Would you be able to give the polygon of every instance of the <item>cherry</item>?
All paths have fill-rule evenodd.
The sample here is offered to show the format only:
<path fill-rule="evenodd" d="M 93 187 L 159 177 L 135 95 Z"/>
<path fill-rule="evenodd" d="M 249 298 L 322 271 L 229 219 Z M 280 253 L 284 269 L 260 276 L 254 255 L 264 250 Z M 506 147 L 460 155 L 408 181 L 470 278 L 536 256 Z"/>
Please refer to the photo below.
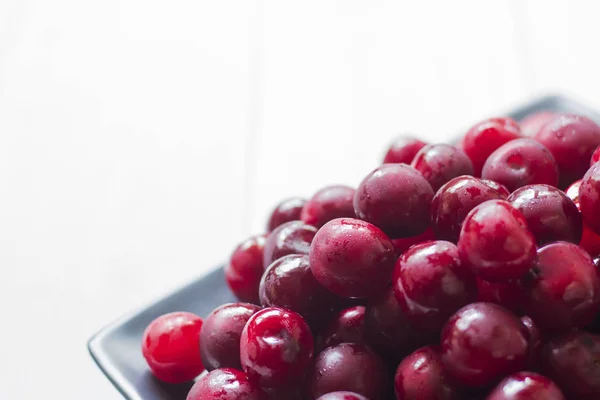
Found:
<path fill-rule="evenodd" d="M 262 400 L 264 395 L 260 388 L 248 380 L 246 374 L 238 370 L 231 368 L 216 369 L 201 377 L 193 386 L 187 396 L 186 400 Z"/>
<path fill-rule="evenodd" d="M 556 162 L 548 149 L 538 142 L 530 138 L 523 138 L 510 141 L 501 146 L 497 149 L 489 156 L 484 165 L 482 171 L 482 178 L 492 180 L 504 185 L 511 191 L 530 184 L 545 184 L 553 186 L 557 186 L 558 182 L 558 168 Z"/>
<path fill-rule="evenodd" d="M 549 111 L 542 111 L 531 114 L 524 119 L 520 122 L 520 126 L 522 131 L 525 136 L 533 136 L 547 123 L 551 121 L 555 117 L 556 113 Z"/>
<path fill-rule="evenodd" d="M 549 379 L 543 376 L 533 372 L 528 372 L 524 371 L 513 374 L 504 379 L 490 394 L 486 400 L 566 400 L 561 391 L 555 383 Z"/>
<path fill-rule="evenodd" d="M 560 179 L 560 187 L 565 188 L 576 180 L 581 178 L 585 173 L 589 166 L 589 162 L 595 149 L 600 145 L 600 127 L 594 122 L 587 117 L 570 114 L 558 114 L 537 133 L 534 138 L 544 145 L 551 152 L 559 167 Z"/>
<path fill-rule="evenodd" d="M 600 279 L 589 255 L 575 244 L 564 242 L 556 242 L 538 249 L 537 260 L 529 274 L 522 279 L 528 292 L 528 298 L 525 304 L 526 313 L 546 332 L 555 332 L 566 331 L 574 327 L 583 327 L 590 324 L 600 309 Z"/>
<path fill-rule="evenodd" d="M 584 222 L 583 225 L 583 231 L 581 240 L 579 246 L 586 250 L 592 257 L 600 255 L 600 236 L 591 230 Z M 579 210 L 580 205 L 579 196 L 579 189 L 581 185 L 582 179 L 575 182 L 567 189 L 566 194 L 574 203 Z"/>
<path fill-rule="evenodd" d="M 429 209 L 434 193 L 432 187 L 422 175 L 415 169 L 405 164 L 384 164 L 373 171 L 363 180 L 356 191 L 354 199 L 354 207 L 357 217 L 373 224 L 380 228 L 388 235 L 393 238 L 414 236 L 423 233 L 429 225 Z"/>
<path fill-rule="evenodd" d="M 370 399 L 384 399 L 388 382 L 387 369 L 382 359 L 366 346 L 354 343 L 343 343 L 326 349 L 316 357 L 313 370 L 310 379 L 311 394 L 313 399 L 328 393 L 338 391 L 351 391 L 362 395 Z"/>
<path fill-rule="evenodd" d="M 240 355 L 242 367 L 251 381 L 255 382 L 266 388 L 279 388 L 288 386 L 302 381 L 306 370 L 312 362 L 314 345 L 312 334 L 308 326 L 302 317 L 295 312 L 279 308 L 266 308 L 254 314 L 249 320 L 243 330 L 240 341 Z"/>
<path fill-rule="evenodd" d="M 292 198 L 286 199 L 279 203 L 272 212 L 269 218 L 267 228 L 269 232 L 273 231 L 277 227 L 287 222 L 299 220 L 302 208 L 304 207 L 306 200 L 299 197 L 294 197 Z"/>
<path fill-rule="evenodd" d="M 365 298 L 383 290 L 390 281 L 395 259 L 395 253 L 392 243 L 382 231 L 370 223 L 350 218 L 343 218 L 333 220 L 327 223 L 317 232 L 312 243 L 310 251 L 310 267 L 317 281 L 335 294 L 346 297 Z"/>
<path fill-rule="evenodd" d="M 509 141 L 521 137 L 521 132 L 517 123 L 512 118 L 490 118 L 476 124 L 466 133 L 461 142 L 461 146 L 472 162 L 474 170 L 474 176 L 481 176 L 481 172 L 484 164 L 488 157 L 498 148 Z"/>
<path fill-rule="evenodd" d="M 411 322 L 417 327 L 423 330 L 434 333 L 439 332 L 448 318 L 459 309 L 475 299 L 477 292 L 475 276 L 469 269 L 461 264 L 456 245 L 446 241 L 430 241 L 413 246 L 398 259 L 394 270 L 393 283 L 394 293 L 401 307 Z"/>
<path fill-rule="evenodd" d="M 505 281 L 519 278 L 531 267 L 536 255 L 535 239 L 527 228 L 525 217 L 507 202 L 502 200 L 490 200 L 479 205 L 470 212 L 464 222 L 458 242 L 458 250 L 461 261 L 483 279 L 494 281 Z"/>
<path fill-rule="evenodd" d="M 591 167 L 584 176 L 581 182 L 579 190 L 579 197 L 581 214 L 587 226 L 591 228 L 595 233 L 600 234 L 600 161 Z"/>
<path fill-rule="evenodd" d="M 431 228 L 428 228 L 426 231 L 419 235 L 414 236 L 406 238 L 390 239 L 395 249 L 396 253 L 398 257 L 412 246 L 426 241 L 434 240 L 436 239 L 435 234 Z"/>
<path fill-rule="evenodd" d="M 428 346 L 417 350 L 405 358 L 398 366 L 395 375 L 394 383 L 396 396 L 397 399 L 418 400 L 426 400 L 430 399 L 439 400 L 457 400 L 461 399 L 457 389 L 444 369 L 441 359 L 438 347 Z"/>
<path fill-rule="evenodd" d="M 383 163 L 399 163 L 410 164 L 418 151 L 427 144 L 411 136 L 400 136 L 391 144 L 384 157 Z"/>
<path fill-rule="evenodd" d="M 477 277 L 477 286 L 478 294 L 477 301 L 482 302 L 488 302 L 497 304 L 505 308 L 518 315 L 522 315 L 524 313 L 523 308 L 523 304 L 527 298 L 525 289 L 519 280 L 514 280 L 502 282 L 490 282 Z"/>
<path fill-rule="evenodd" d="M 253 314 L 260 310 L 258 306 L 246 303 L 230 303 L 219 306 L 214 310 L 205 318 L 200 334 L 200 353 L 203 364 L 206 369 L 210 371 L 215 369 L 228 367 L 232 368 L 241 369 L 240 356 L 240 348 L 239 344 L 242 331 L 246 323 Z"/>
<path fill-rule="evenodd" d="M 464 385 L 475 387 L 483 387 L 508 374 L 519 371 L 525 366 L 528 353 L 528 334 L 526 328 L 516 316 L 500 306 L 489 303 L 473 303 L 464 307 L 451 317 L 442 331 L 442 359 L 447 372 L 453 376 Z"/>
<path fill-rule="evenodd" d="M 316 400 L 370 400 L 365 397 L 359 394 L 351 392 L 345 391 L 338 391 L 336 392 L 332 392 L 321 396 Z"/>
<path fill-rule="evenodd" d="M 317 341 L 317 347 L 320 351 L 325 348 L 345 342 L 350 343 L 367 344 L 365 328 L 365 307 L 359 305 L 345 309 L 340 312 L 331 320 L 329 324 L 321 333 Z"/>
<path fill-rule="evenodd" d="M 469 176 L 461 176 L 451 180 L 440 188 L 434 197 L 431 206 L 431 218 L 432 228 L 437 238 L 454 242 L 458 241 L 460 231 L 467 214 L 478 205 L 488 200 L 497 199 L 505 199 L 505 196 L 479 179 Z"/>
<path fill-rule="evenodd" d="M 263 235 L 258 235 L 250 238 L 240 244 L 234 251 L 224 269 L 226 283 L 234 295 L 241 301 L 255 304 L 259 304 L 258 291 L 259 284 L 264 270 L 263 265 L 263 254 L 266 237 Z"/>
<path fill-rule="evenodd" d="M 292 254 L 308 254 L 311 243 L 318 229 L 301 221 L 291 221 L 281 225 L 271 232 L 268 236 L 264 246 L 263 259 L 264 270 L 274 261 L 284 256 Z"/>
<path fill-rule="evenodd" d="M 561 387 L 568 398 L 580 400 L 591 400 L 600 398 L 600 336 L 582 331 L 575 331 L 552 339 L 543 346 L 541 359 L 544 373 L 552 379 Z"/>
<path fill-rule="evenodd" d="M 155 377 L 165 382 L 174 384 L 187 382 L 192 380 L 201 373 L 204 369 L 200 355 L 199 344 L 200 331 L 203 323 L 202 319 L 196 315 L 188 312 L 173 312 L 159 317 L 152 321 L 144 331 L 142 342 L 142 353 Z"/>
<path fill-rule="evenodd" d="M 489 179 L 480 179 L 484 184 L 499 192 L 503 197 L 503 198 L 507 198 L 511 193 L 505 186 L 499 183 Z"/>
<path fill-rule="evenodd" d="M 516 190 L 507 200 L 524 215 L 529 229 L 534 236 L 538 246 L 557 241 L 566 241 L 576 243 L 580 243 L 583 227 L 581 216 L 575 204 L 564 192 L 554 187 L 546 185 L 529 185 Z"/>
<path fill-rule="evenodd" d="M 305 223 L 319 228 L 329 221 L 337 218 L 348 217 L 355 217 L 353 202 L 355 191 L 352 187 L 340 185 L 326 187 L 318 191 L 303 207 L 300 218 Z"/>
<path fill-rule="evenodd" d="M 432 338 L 426 335 L 423 335 L 413 327 L 402 310 L 395 296 L 392 287 L 375 296 L 368 301 L 365 307 L 365 329 L 368 340 L 372 347 L 387 358 L 396 363 L 405 356 L 420 346 L 424 345 Z M 438 340 L 436 336 L 435 341 Z"/>
<path fill-rule="evenodd" d="M 332 312 L 341 303 L 341 299 L 321 286 L 314 277 L 309 265 L 309 257 L 305 255 L 289 255 L 278 259 L 269 266 L 262 277 L 259 290 L 260 304 L 265 307 L 281 307 L 298 313 L 306 320 L 311 327 L 318 328 L 329 319 Z"/>
<path fill-rule="evenodd" d="M 436 144 L 434 145 L 428 145 L 419 150 L 412 162 L 411 166 L 421 173 L 425 179 L 429 182 L 435 192 L 444 184 L 453 178 L 463 175 L 473 175 L 473 166 L 468 156 L 460 149 L 454 146 L 446 144 Z"/>
<path fill-rule="evenodd" d="M 594 152 L 591 158 L 590 163 L 590 167 L 594 165 L 596 163 L 600 161 L 600 145 Z"/>

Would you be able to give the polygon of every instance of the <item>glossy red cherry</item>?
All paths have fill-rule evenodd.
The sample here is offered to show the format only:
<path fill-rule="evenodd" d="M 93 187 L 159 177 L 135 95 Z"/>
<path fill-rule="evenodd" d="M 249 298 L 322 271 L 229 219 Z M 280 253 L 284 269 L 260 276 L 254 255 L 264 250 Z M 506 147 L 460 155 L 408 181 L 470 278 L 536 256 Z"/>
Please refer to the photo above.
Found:
<path fill-rule="evenodd" d="M 264 270 L 263 265 L 263 254 L 266 237 L 263 235 L 258 235 L 250 238 L 240 244 L 234 251 L 224 269 L 226 283 L 234 295 L 241 301 L 255 304 L 259 304 L 258 291 L 259 284 Z"/>
<path fill-rule="evenodd" d="M 370 400 L 365 397 L 359 394 L 351 392 L 345 391 L 337 391 L 320 396 L 317 400 Z"/>
<path fill-rule="evenodd" d="M 560 179 L 560 187 L 565 188 L 584 175 L 589 166 L 589 162 L 595 149 L 600 145 L 600 127 L 594 122 L 586 117 L 570 114 L 559 114 L 544 126 L 534 137 L 537 140 L 545 146 L 551 152 L 559 167 Z"/>
<path fill-rule="evenodd" d="M 518 318 L 507 310 L 497 305 L 489 303 L 473 303 L 464 307 L 451 317 L 442 331 L 442 358 L 446 371 L 463 384 L 472 387 L 482 387 L 490 384 L 508 374 L 521 370 L 526 364 L 528 353 L 528 334 L 525 327 Z"/>
<path fill-rule="evenodd" d="M 317 347 L 319 351 L 328 347 L 342 343 L 350 343 L 367 344 L 365 325 L 365 307 L 360 305 L 348 308 L 341 311 L 336 315 L 332 319 L 325 329 L 321 332 L 317 341 Z"/>
<path fill-rule="evenodd" d="M 383 399 L 387 389 L 388 381 L 387 369 L 382 359 L 366 346 L 353 343 L 344 343 L 325 349 L 316 357 L 312 373 L 310 377 L 311 398 L 315 399 L 327 393 L 338 391 L 351 391 L 362 395 L 370 399 Z"/>
<path fill-rule="evenodd" d="M 583 218 L 587 226 L 591 228 L 595 233 L 600 234 L 600 162 L 595 164 L 587 171 L 582 180 L 579 191 L 580 210 Z"/>
<path fill-rule="evenodd" d="M 524 371 L 513 374 L 504 379 L 490 394 L 486 400 L 566 400 L 561 391 L 555 383 L 549 379 L 543 376 L 533 372 L 528 372 Z"/>
<path fill-rule="evenodd" d="M 427 144 L 411 136 L 399 136 L 390 146 L 385 155 L 383 163 L 399 163 L 410 164 L 418 151 Z"/>
<path fill-rule="evenodd" d="M 372 224 L 360 220 L 348 218 L 341 218 L 328 222 L 316 234 L 310 249 L 310 267 L 317 281 L 329 290 L 338 295 L 346 297 L 362 298 L 370 296 L 384 289 L 390 281 L 395 259 L 395 253 L 392 243 L 382 231 Z"/>
<path fill-rule="evenodd" d="M 242 330 L 247 322 L 253 314 L 260 310 L 258 306 L 246 303 L 230 303 L 221 305 L 211 312 L 205 319 L 200 334 L 200 354 L 204 367 L 209 371 L 220 368 L 232 368 L 241 369 L 239 344 Z"/>
<path fill-rule="evenodd" d="M 301 211 L 307 201 L 299 197 L 294 197 L 292 198 L 286 199 L 279 203 L 272 212 L 269 218 L 267 228 L 269 232 L 270 232 L 279 226 L 287 222 L 300 220 Z"/>
<path fill-rule="evenodd" d="M 519 280 L 514 280 L 502 282 L 491 282 L 478 278 L 477 283 L 478 296 L 477 299 L 478 302 L 487 302 L 497 304 L 509 310 L 517 315 L 522 315 L 524 312 L 524 303 L 527 298 L 526 291 Z"/>
<path fill-rule="evenodd" d="M 526 221 L 522 213 L 511 206 L 508 202 L 500 200 L 490 200 L 474 208 L 468 215 L 463 224 L 458 243 L 458 249 L 461 262 L 470 268 L 482 279 L 493 281 L 505 281 L 519 278 L 531 267 L 536 255 L 536 248 L 535 239 L 527 227 Z"/>
<path fill-rule="evenodd" d="M 395 374 L 394 385 L 397 399 L 416 400 L 457 400 L 461 399 L 460 393 L 450 377 L 447 374 L 443 366 L 438 348 L 432 346 L 428 346 L 417 350 L 405 358 L 398 366 Z"/>
<path fill-rule="evenodd" d="M 469 212 L 478 205 L 488 200 L 497 199 L 505 199 L 506 197 L 483 181 L 471 176 L 462 176 L 453 179 L 441 187 L 435 195 L 431 205 L 431 218 L 432 228 L 435 233 L 437 238 L 457 243 L 461 228 L 466 217 Z"/>
<path fill-rule="evenodd" d="M 418 244 L 436 239 L 435 234 L 431 228 L 428 228 L 426 231 L 419 235 L 414 236 L 406 238 L 390 239 L 395 249 L 396 253 L 398 257 L 412 246 Z"/>
<path fill-rule="evenodd" d="M 157 378 L 165 382 L 174 384 L 187 382 L 192 380 L 204 370 L 200 355 L 199 344 L 200 332 L 203 322 L 201 318 L 194 314 L 187 312 L 173 312 L 159 317 L 152 321 L 144 332 L 142 342 L 142 353 L 152 372 Z"/>
<path fill-rule="evenodd" d="M 395 295 L 401 307 L 409 319 L 417 328 L 434 333 L 439 332 L 449 317 L 462 307 L 475 300 L 477 293 L 476 281 L 473 272 L 460 263 L 457 246 L 447 241 L 430 241 L 413 246 L 402 255 L 397 262 L 394 270 L 393 285 Z"/>
<path fill-rule="evenodd" d="M 447 144 L 436 144 L 434 145 L 428 145 L 422 148 L 416 155 L 411 164 L 411 166 L 421 173 L 425 179 L 429 182 L 435 192 L 444 184 L 453 178 L 463 175 L 473 175 L 473 166 L 468 156 L 460 149 L 454 146 Z"/>
<path fill-rule="evenodd" d="M 512 118 L 491 118 L 476 124 L 466 133 L 461 142 L 461 146 L 472 162 L 475 176 L 481 176 L 481 171 L 484 164 L 488 157 L 498 148 L 509 141 L 521 137 L 521 132 L 518 124 Z"/>
<path fill-rule="evenodd" d="M 582 219 L 577 207 L 565 193 L 554 187 L 546 185 L 529 185 L 516 190 L 507 200 L 524 215 L 530 232 L 534 235 L 537 245 L 541 246 L 556 241 L 568 241 L 576 244 L 580 242 L 583 229 Z"/>
<path fill-rule="evenodd" d="M 357 189 L 354 199 L 354 207 L 357 217 L 377 226 L 392 238 L 415 236 L 424 232 L 429 225 L 429 209 L 434 192 L 427 180 L 416 169 L 404 164 L 384 164 L 373 171 L 365 177 Z"/>
<path fill-rule="evenodd" d="M 314 342 L 310 329 L 302 317 L 298 314 L 288 310 L 277 308 L 265 308 L 252 316 L 243 329 L 240 341 L 240 356 L 242 366 L 250 380 L 265 388 L 280 388 L 292 385 L 293 386 L 301 382 L 313 358 Z"/>
<path fill-rule="evenodd" d="M 520 123 L 521 130 L 525 136 L 533 136 L 547 123 L 551 121 L 555 117 L 556 113 L 549 111 L 541 111 L 530 115 L 523 119 Z"/>
<path fill-rule="evenodd" d="M 354 218 L 355 216 L 353 201 L 355 190 L 348 186 L 338 185 L 328 186 L 318 191 L 311 199 L 307 201 L 302 210 L 300 218 L 305 223 L 319 228 L 329 221 L 338 218 L 347 217 Z"/>
<path fill-rule="evenodd" d="M 579 246 L 586 250 L 592 257 L 600 255 L 600 235 L 597 234 L 583 222 L 583 228 L 582 237 Z M 582 181 L 578 180 L 571 185 L 565 192 L 568 197 L 572 200 L 579 210 L 580 205 L 579 198 L 579 190 Z"/>
<path fill-rule="evenodd" d="M 271 232 L 268 236 L 264 245 L 263 260 L 264 270 L 274 261 L 284 256 L 292 254 L 308 254 L 311 243 L 316 233 L 316 228 L 301 221 L 292 221 L 283 224 Z"/>
<path fill-rule="evenodd" d="M 501 146 L 497 149 L 489 156 L 484 165 L 482 171 L 482 178 L 495 181 L 505 186 L 511 191 L 527 185 L 536 184 L 545 184 L 553 186 L 557 186 L 558 182 L 558 168 L 556 162 L 549 150 L 540 143 L 530 138 L 522 138 L 510 141 Z"/>
<path fill-rule="evenodd" d="M 259 290 L 260 303 L 264 307 L 280 307 L 296 312 L 302 316 L 312 328 L 317 328 L 329 320 L 333 311 L 341 304 L 341 299 L 320 285 L 314 277 L 309 264 L 309 257 L 305 255 L 287 255 L 273 262 L 267 269 L 262 278 Z"/>
<path fill-rule="evenodd" d="M 574 327 L 583 327 L 591 323 L 595 316 L 600 310 L 600 279 L 589 255 L 575 244 L 564 242 L 557 242 L 538 249 L 537 260 L 529 274 L 522 279 L 528 292 L 528 298 L 525 304 L 526 313 L 536 322 L 544 332 L 560 332 L 567 331 Z"/>
<path fill-rule="evenodd" d="M 591 400 L 600 398 L 600 336 L 582 331 L 576 331 L 553 338 L 544 345 L 541 358 L 543 372 L 557 383 L 568 399 Z"/>
<path fill-rule="evenodd" d="M 245 373 L 241 371 L 231 368 L 223 368 L 221 369 L 216 369 L 203 376 L 195 383 L 187 396 L 186 400 L 264 400 L 264 394 L 258 386 L 249 381 Z"/>

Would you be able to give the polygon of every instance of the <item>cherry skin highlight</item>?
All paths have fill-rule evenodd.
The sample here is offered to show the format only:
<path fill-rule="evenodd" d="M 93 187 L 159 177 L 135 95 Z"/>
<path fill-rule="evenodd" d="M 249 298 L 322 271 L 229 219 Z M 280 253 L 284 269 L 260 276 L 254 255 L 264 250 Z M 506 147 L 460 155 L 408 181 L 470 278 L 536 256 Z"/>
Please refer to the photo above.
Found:
<path fill-rule="evenodd" d="M 595 233 L 600 234 L 600 161 L 591 167 L 586 173 L 583 178 L 579 190 L 579 194 L 580 208 L 583 219 L 588 227 L 590 227 Z"/>
<path fill-rule="evenodd" d="M 317 232 L 311 246 L 309 258 L 311 270 L 319 283 L 332 292 L 340 296 L 358 298 L 369 297 L 384 289 L 390 281 L 395 259 L 395 253 L 392 243 L 382 231 L 375 226 L 367 222 L 349 218 L 341 218 L 328 222 Z"/>
<path fill-rule="evenodd" d="M 175 312 L 166 314 L 157 318 L 150 323 L 144 332 L 142 340 L 142 353 L 155 377 L 165 382 L 176 384 L 190 381 L 200 374 L 204 369 L 200 355 L 199 343 L 200 332 L 203 322 L 201 318 L 194 314 L 187 312 Z"/>
<path fill-rule="evenodd" d="M 201 377 L 193 386 L 185 400 L 264 400 L 264 392 L 256 385 L 249 381 L 245 373 L 241 371 L 231 368 L 224 368 L 220 369 L 216 369 Z"/>
<path fill-rule="evenodd" d="M 317 230 L 316 228 L 301 221 L 293 221 L 282 224 L 270 233 L 265 241 L 263 255 L 263 265 L 265 269 L 274 261 L 284 256 L 292 254 L 308 254 L 311 243 Z"/>
<path fill-rule="evenodd" d="M 424 232 L 429 225 L 429 209 L 434 193 L 430 184 L 416 169 L 404 164 L 384 164 L 373 171 L 363 179 L 356 191 L 354 199 L 354 208 L 357 217 L 375 225 L 392 238 L 407 237 L 418 235 Z"/>
<path fill-rule="evenodd" d="M 355 216 L 353 201 L 355 190 L 349 186 L 339 185 L 325 187 L 318 191 L 311 199 L 307 201 L 302 210 L 300 219 L 307 224 L 319 228 L 331 220 L 338 218 L 347 217 L 354 218 Z"/>
<path fill-rule="evenodd" d="M 338 391 L 336 392 L 332 392 L 321 396 L 316 400 L 370 400 L 365 397 L 359 394 L 351 392 L 345 391 Z"/>
<path fill-rule="evenodd" d="M 484 184 L 499 192 L 503 197 L 504 199 L 508 197 L 511 193 L 505 186 L 495 181 L 487 179 L 480 179 Z"/>
<path fill-rule="evenodd" d="M 504 379 L 490 394 L 486 400 L 566 400 L 561 391 L 555 383 L 549 379 L 543 376 L 533 372 L 528 372 L 524 371 L 513 374 Z"/>
<path fill-rule="evenodd" d="M 482 171 L 482 178 L 492 180 L 506 186 L 511 192 L 526 185 L 537 184 L 544 184 L 553 186 L 557 186 L 558 182 L 558 168 L 556 162 L 548 149 L 538 142 L 529 138 L 522 138 L 510 141 L 501 146 L 497 149 L 489 156 L 484 165 Z"/>
<path fill-rule="evenodd" d="M 391 144 L 384 157 L 383 163 L 399 163 L 410 164 L 419 150 L 424 147 L 426 143 L 410 136 L 400 136 Z"/>
<path fill-rule="evenodd" d="M 264 270 L 263 263 L 263 255 L 266 238 L 264 235 L 258 235 L 250 238 L 240 244 L 234 251 L 224 269 L 226 283 L 234 295 L 241 301 L 255 304 L 259 304 L 258 291 L 261 278 Z"/>
<path fill-rule="evenodd" d="M 592 155 L 590 163 L 590 167 L 594 165 L 596 163 L 600 161 L 600 146 L 599 146 Z"/>
<path fill-rule="evenodd" d="M 247 322 L 253 314 L 260 310 L 258 306 L 246 303 L 230 303 L 221 305 L 211 312 L 205 319 L 200 332 L 200 354 L 204 367 L 209 371 L 220 368 L 232 368 L 241 369 L 239 344 L 242 330 Z"/>
<path fill-rule="evenodd" d="M 529 343 L 527 330 L 518 318 L 507 310 L 497 305 L 489 303 L 473 303 L 464 307 L 451 317 L 442 331 L 442 358 L 446 371 L 464 385 L 472 387 L 483 387 L 508 374 L 521 370 L 525 365 L 527 360 Z"/>
<path fill-rule="evenodd" d="M 453 178 L 463 175 L 473 175 L 473 166 L 471 161 L 467 155 L 460 149 L 454 146 L 446 144 L 436 144 L 434 145 L 428 145 L 422 148 L 416 155 L 411 164 L 411 166 L 421 173 L 425 179 L 429 182 L 435 192 L 444 184 Z"/>
<path fill-rule="evenodd" d="M 301 211 L 307 201 L 299 197 L 294 197 L 292 198 L 286 199 L 279 203 L 272 212 L 269 218 L 267 226 L 268 233 L 272 231 L 279 226 L 287 222 L 300 220 Z"/>
<path fill-rule="evenodd" d="M 458 249 L 461 262 L 473 270 L 480 278 L 491 281 L 506 281 L 519 278 L 531 267 L 536 256 L 536 248 L 535 239 L 527 227 L 526 220 L 522 213 L 511 206 L 508 202 L 500 200 L 490 200 L 474 208 L 468 215 L 463 224 L 458 243 Z"/>
<path fill-rule="evenodd" d="M 264 388 L 283 388 L 301 382 L 312 361 L 314 345 L 313 337 L 309 327 L 300 315 L 291 311 L 278 308 L 265 308 L 252 316 L 243 329 L 240 341 L 240 355 L 242 367 L 251 381 L 257 383 Z"/>

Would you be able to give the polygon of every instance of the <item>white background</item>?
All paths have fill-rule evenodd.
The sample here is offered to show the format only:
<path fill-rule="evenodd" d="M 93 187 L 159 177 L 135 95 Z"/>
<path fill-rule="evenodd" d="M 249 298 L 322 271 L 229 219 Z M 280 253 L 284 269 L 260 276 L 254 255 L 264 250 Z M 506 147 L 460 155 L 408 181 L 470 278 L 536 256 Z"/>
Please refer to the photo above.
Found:
<path fill-rule="evenodd" d="M 74 0 L 0 0 L 0 399 L 119 399 L 118 394 L 93 364 L 86 351 L 86 340 L 103 325 L 217 266 L 241 239 L 262 229 L 269 210 L 280 198 L 296 194 L 308 196 L 322 185 L 337 183 L 357 184 L 378 162 L 386 145 L 395 134 L 408 129 L 433 141 L 446 139 L 477 121 L 547 92 L 571 93 L 600 109 L 600 56 L 598 52 L 598 6 L 592 1 L 347 1 L 292 1 L 108 0 L 97 2 Z"/>

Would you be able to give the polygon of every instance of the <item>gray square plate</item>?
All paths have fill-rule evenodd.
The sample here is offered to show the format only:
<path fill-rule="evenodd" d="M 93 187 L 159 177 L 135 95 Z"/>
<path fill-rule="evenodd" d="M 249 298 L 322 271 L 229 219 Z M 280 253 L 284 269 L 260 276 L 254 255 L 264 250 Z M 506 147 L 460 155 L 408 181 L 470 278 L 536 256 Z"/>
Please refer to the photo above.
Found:
<path fill-rule="evenodd" d="M 141 354 L 141 342 L 143 331 L 152 320 L 163 314 L 174 311 L 188 311 L 204 317 L 220 304 L 236 301 L 225 284 L 223 269 L 219 269 L 194 281 L 135 313 L 124 317 L 103 329 L 90 339 L 88 346 L 91 355 L 101 370 L 127 400 L 184 400 L 192 384 L 178 385 L 164 384 L 152 377 Z M 562 96 L 548 96 L 533 101 L 506 114 L 518 121 L 535 112 L 544 111 L 570 112 L 586 115 L 600 123 L 600 114 L 585 106 Z"/>

